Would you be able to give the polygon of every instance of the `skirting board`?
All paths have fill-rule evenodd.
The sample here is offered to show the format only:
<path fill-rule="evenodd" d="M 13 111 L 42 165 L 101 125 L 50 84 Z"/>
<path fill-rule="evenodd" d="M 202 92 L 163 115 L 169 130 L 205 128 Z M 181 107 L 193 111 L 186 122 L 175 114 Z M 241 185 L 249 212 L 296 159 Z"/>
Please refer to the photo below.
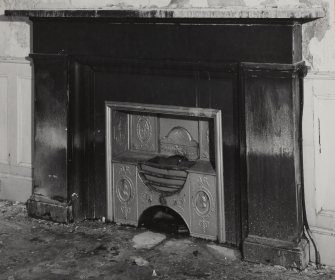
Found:
<path fill-rule="evenodd" d="M 315 227 L 311 227 L 312 235 L 316 243 L 318 251 L 319 251 L 321 259 L 321 263 L 328 266 L 335 268 L 335 232 Z M 311 261 L 315 263 L 315 256 L 314 247 L 310 245 L 310 253 Z"/>

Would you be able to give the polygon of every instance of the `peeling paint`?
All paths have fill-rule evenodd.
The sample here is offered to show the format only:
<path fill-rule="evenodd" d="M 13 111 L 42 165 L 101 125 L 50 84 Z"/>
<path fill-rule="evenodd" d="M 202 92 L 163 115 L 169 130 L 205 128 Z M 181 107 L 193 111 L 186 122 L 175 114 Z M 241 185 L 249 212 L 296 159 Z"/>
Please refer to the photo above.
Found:
<path fill-rule="evenodd" d="M 8 0 L 0 0 L 0 14 L 2 13 L 4 8 L 11 9 L 47 8 L 101 8 L 106 7 L 131 8 L 186 8 L 195 7 L 199 8 L 218 7 L 240 6 L 255 7 L 265 6 L 282 7 L 304 7 L 314 5 L 322 0 L 98 0 L 100 1 L 92 0 L 35 0 L 31 1 L 27 0 L 22 1 L 16 0 L 12 1 Z"/>
<path fill-rule="evenodd" d="M 327 31 L 323 39 L 320 41 L 315 37 L 310 41 L 309 45 L 309 49 L 312 66 L 314 71 L 324 71 L 322 72 L 330 71 L 335 72 L 335 51 L 334 47 L 329 46 L 335 46 L 335 30 L 332 29 Z"/>
<path fill-rule="evenodd" d="M 332 58 L 335 51 L 331 48 L 334 26 L 334 0 L 98 0 L 100 1 L 92 0 L 0 0 L 0 32 L 3 40 L 0 41 L 0 57 L 26 57 L 30 51 L 30 27 L 29 22 L 22 19 L 12 19 L 2 17 L 4 9 L 21 9 L 44 8 L 52 8 L 56 9 L 63 8 L 100 8 L 105 7 L 122 9 L 139 8 L 208 8 L 233 6 L 262 8 L 267 7 L 309 7 L 322 5 L 327 13 L 327 17 L 306 25 L 304 28 L 304 36 L 303 49 L 304 57 L 314 70 L 327 71 L 334 71 L 328 58 Z M 332 30 L 324 41 L 323 40 L 328 30 Z M 315 38 L 322 43 L 318 44 L 315 40 Z M 322 49 L 325 53 L 319 54 Z"/>
<path fill-rule="evenodd" d="M 304 25 L 303 28 L 303 40 L 302 44 L 303 52 L 303 57 L 309 66 L 311 66 L 314 71 L 320 68 L 320 62 L 319 62 L 313 58 L 315 54 L 312 53 L 310 43 L 314 40 L 322 41 L 327 31 L 334 29 L 333 18 L 333 13 L 334 9 L 333 0 L 325 0 L 327 1 L 316 0 L 312 1 L 306 0 L 307 1 L 312 2 L 316 5 L 321 5 L 325 12 L 326 16 L 323 18 Z M 327 52 L 334 52 L 333 48 L 328 48 Z"/>
<path fill-rule="evenodd" d="M 18 19 L 4 18 L 3 15 L 5 9 L 29 9 L 33 8 L 37 5 L 39 0 L 0 0 L 0 32 L 1 36 L 0 45 L 0 57 L 25 57 L 29 54 L 30 46 L 30 25 L 28 19 Z"/>
<path fill-rule="evenodd" d="M 335 9 L 334 4 L 334 0 L 328 0 L 322 1 L 322 5 L 326 13 L 326 17 L 312 23 L 307 24 L 304 28 L 303 54 L 304 58 L 308 63 L 312 70 L 316 72 L 320 71 L 325 72 L 331 72 L 335 71 L 335 26 L 334 15 Z"/>
<path fill-rule="evenodd" d="M 65 7 L 80 7 L 84 8 L 101 7 L 110 7 L 115 6 L 121 8 L 125 8 L 130 7 L 135 8 L 148 7 L 164 8 L 168 7 L 173 8 L 204 7 L 216 7 L 239 6 L 246 6 L 250 7 L 255 6 L 262 6 L 267 5 L 280 7 L 295 6 L 314 5 L 316 1 L 321 1 L 319 0 L 256 0 L 102 0 L 98 1 L 92 0 L 53 0 L 40 0 L 38 4 L 39 7 L 52 7 L 56 8 Z"/>

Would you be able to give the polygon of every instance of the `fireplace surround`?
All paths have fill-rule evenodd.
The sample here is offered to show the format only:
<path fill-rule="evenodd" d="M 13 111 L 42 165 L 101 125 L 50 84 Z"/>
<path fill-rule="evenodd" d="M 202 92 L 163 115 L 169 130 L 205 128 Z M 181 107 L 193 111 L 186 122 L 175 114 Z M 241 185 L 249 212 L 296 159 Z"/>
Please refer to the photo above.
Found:
<path fill-rule="evenodd" d="M 261 10 L 235 7 L 222 9 L 144 9 L 122 10 L 118 9 L 54 10 L 6 10 L 5 15 L 30 17 L 33 28 L 31 59 L 34 65 L 35 99 L 34 110 L 34 191 L 27 204 L 29 215 L 64 222 L 105 217 L 112 221 L 136 225 L 141 211 L 150 205 L 145 205 L 132 216 L 131 199 L 174 208 L 186 221 L 196 220 L 197 229 L 189 228 L 192 235 L 208 238 L 241 249 L 245 260 L 303 268 L 309 263 L 308 242 L 303 234 L 301 134 L 303 83 L 306 68 L 302 60 L 302 24 L 323 16 L 320 9 L 287 9 L 265 8 Z M 214 162 L 206 161 L 213 168 L 206 173 L 207 180 L 191 178 L 205 174 L 194 171 L 205 145 L 200 150 L 203 129 L 198 130 L 202 123 L 213 123 Z M 169 161 L 191 165 L 183 169 L 173 169 L 172 177 L 160 176 Z M 144 150 L 149 158 L 128 158 L 119 155 L 134 150 L 138 153 Z M 166 184 L 170 187 L 183 187 L 173 194 L 166 196 L 157 191 L 158 187 L 166 188 Z M 177 210 L 184 193 L 190 213 L 184 214 Z M 165 118 L 165 132 L 147 128 L 152 124 L 157 126 Z M 216 215 L 208 216 L 208 205 L 215 205 Z M 209 192 L 201 192 L 199 185 L 212 186 Z M 153 146 L 145 144 L 154 134 Z M 190 133 L 191 127 L 198 127 L 197 134 Z M 129 132 L 126 136 L 118 133 L 125 129 Z M 113 123 L 113 114 L 121 121 Z M 144 186 L 147 191 L 136 192 Z M 137 140 L 128 135 L 138 135 Z M 130 125 L 134 119 L 137 125 Z M 185 139 L 190 139 L 185 147 Z"/>

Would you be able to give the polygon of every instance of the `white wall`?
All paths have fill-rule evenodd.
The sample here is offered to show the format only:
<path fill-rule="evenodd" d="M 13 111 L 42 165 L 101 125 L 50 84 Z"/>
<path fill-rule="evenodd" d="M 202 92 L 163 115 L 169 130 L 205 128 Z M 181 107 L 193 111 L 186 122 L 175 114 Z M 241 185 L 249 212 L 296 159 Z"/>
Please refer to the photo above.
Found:
<path fill-rule="evenodd" d="M 305 101 L 303 123 L 303 137 L 306 204 L 308 220 L 314 237 L 320 251 L 322 263 L 333 266 L 335 266 L 335 159 L 335 127 L 334 123 L 335 117 L 335 15 L 334 0 L 321 1 L 327 12 L 327 17 L 315 23 L 308 24 L 304 29 L 304 55 L 305 59 L 311 68 L 305 80 Z M 314 257 L 313 252 L 310 256 Z"/>
<path fill-rule="evenodd" d="M 335 266 L 335 166 L 335 127 L 334 123 L 335 117 L 335 72 L 312 72 L 307 77 L 305 84 L 305 99 L 303 127 L 305 189 L 306 205 L 308 220 L 321 254 L 321 261 L 325 264 Z"/>
<path fill-rule="evenodd" d="M 32 134 L 31 130 L 32 120 L 32 89 L 31 68 L 29 62 L 21 59 L 0 59 L 0 199 L 8 199 L 12 200 L 25 201 L 31 193 L 32 183 L 31 176 L 32 172 L 31 161 Z"/>
<path fill-rule="evenodd" d="M 32 152 L 32 71 L 29 60 L 25 59 L 29 52 L 30 32 L 29 23 L 22 21 L 9 20 L 3 16 L 3 12 L 4 8 L 17 6 L 22 8 L 30 6 L 21 1 L 0 0 L 0 89 L 0 199 L 6 199 L 20 201 L 26 201 L 32 191 L 32 166 L 31 164 Z"/>

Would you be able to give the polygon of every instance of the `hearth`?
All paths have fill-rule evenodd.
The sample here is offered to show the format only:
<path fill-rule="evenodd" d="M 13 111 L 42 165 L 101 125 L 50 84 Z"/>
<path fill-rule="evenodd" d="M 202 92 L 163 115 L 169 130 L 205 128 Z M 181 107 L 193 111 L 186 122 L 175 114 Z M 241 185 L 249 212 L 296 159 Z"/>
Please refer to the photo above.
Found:
<path fill-rule="evenodd" d="M 222 9 L 148 9 L 46 10 L 6 11 L 6 15 L 29 16 L 33 26 L 33 47 L 31 55 L 34 65 L 35 102 L 34 107 L 35 134 L 34 143 L 34 191 L 27 205 L 29 215 L 64 222 L 105 217 L 118 223 L 137 225 L 146 210 L 164 208 L 175 212 L 187 224 L 191 235 L 215 240 L 242 250 L 245 260 L 304 268 L 308 262 L 308 243 L 303 233 L 301 150 L 301 120 L 303 89 L 303 80 L 306 70 L 302 57 L 302 24 L 322 16 L 323 12 L 318 9 L 252 9 L 235 7 Z"/>
<path fill-rule="evenodd" d="M 192 236 L 225 242 L 224 201 L 221 119 L 221 111 L 210 109 L 143 104 L 106 102 L 106 134 L 108 198 L 108 206 L 109 219 L 118 223 L 138 226 L 141 217 L 149 208 L 157 206 L 164 206 L 173 210 L 182 217 Z"/>

